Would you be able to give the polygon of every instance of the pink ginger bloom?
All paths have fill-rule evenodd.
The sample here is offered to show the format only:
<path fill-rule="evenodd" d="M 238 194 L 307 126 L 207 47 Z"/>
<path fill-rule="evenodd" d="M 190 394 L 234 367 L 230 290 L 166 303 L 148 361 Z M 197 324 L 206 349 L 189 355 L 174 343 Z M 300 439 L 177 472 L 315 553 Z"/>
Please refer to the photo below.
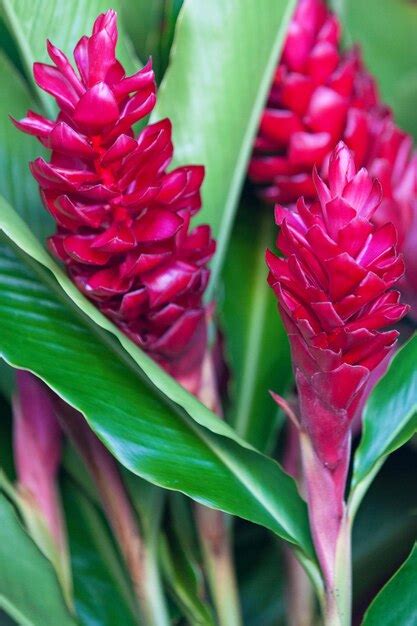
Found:
<path fill-rule="evenodd" d="M 339 143 L 330 158 L 328 186 L 315 171 L 313 175 L 318 200 L 308 205 L 301 197 L 294 212 L 277 205 L 276 220 L 281 229 L 276 244 L 285 257 L 280 259 L 268 251 L 267 262 L 270 270 L 269 281 L 277 296 L 280 311 L 289 336 L 299 396 L 302 423 L 309 434 L 320 459 L 328 468 L 335 469 L 343 457 L 349 434 L 350 426 L 371 374 L 393 349 L 399 331 L 383 329 L 396 323 L 407 313 L 408 306 L 400 303 L 400 293 L 392 289 L 404 273 L 404 262 L 397 252 L 397 234 L 392 222 L 376 226 L 371 218 L 381 202 L 381 185 L 363 169 L 356 171 L 352 155 L 344 143 Z"/>
<path fill-rule="evenodd" d="M 156 102 L 154 75 L 150 63 L 132 76 L 127 76 L 115 53 L 118 34 L 116 13 L 110 10 L 96 18 L 91 37 L 83 36 L 74 49 L 75 70 L 64 53 L 48 42 L 48 53 L 54 65 L 35 63 L 34 74 L 37 84 L 55 98 L 60 110 L 56 120 L 51 120 L 31 111 L 20 121 L 13 122 L 20 130 L 36 136 L 52 152 L 50 162 L 38 157 L 31 165 L 33 175 L 39 184 L 44 204 L 56 222 L 56 232 L 49 240 L 49 246 L 54 255 L 65 263 L 69 275 L 81 290 L 136 343 L 192 392 L 197 392 L 200 384 L 201 366 L 207 343 L 206 311 L 202 298 L 209 276 L 207 263 L 215 251 L 215 245 L 207 225 L 200 225 L 190 231 L 190 219 L 201 207 L 200 190 L 204 175 L 203 166 L 188 165 L 166 172 L 173 155 L 170 120 L 166 119 L 147 126 L 135 138 L 132 126 L 150 113 Z"/>

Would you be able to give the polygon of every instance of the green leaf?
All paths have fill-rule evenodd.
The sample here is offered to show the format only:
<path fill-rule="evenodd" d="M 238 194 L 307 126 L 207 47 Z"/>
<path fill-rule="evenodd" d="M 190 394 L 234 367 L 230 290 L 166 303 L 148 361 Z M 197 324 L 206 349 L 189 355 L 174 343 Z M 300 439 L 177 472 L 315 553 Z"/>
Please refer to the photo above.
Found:
<path fill-rule="evenodd" d="M 63 481 L 62 490 L 69 541 L 74 588 L 74 597 L 78 617 L 84 626 L 113 626 L 120 623 L 124 626 L 132 626 L 137 623 L 132 595 L 110 535 L 109 530 L 97 509 L 72 480 L 67 479 Z"/>
<path fill-rule="evenodd" d="M 267 282 L 267 269 L 265 261 L 265 252 L 268 247 L 274 248 L 276 230 L 271 209 L 249 200 L 239 211 L 239 218 L 235 224 L 223 272 L 224 289 L 227 295 L 220 306 L 222 325 L 225 331 L 227 356 L 232 368 L 232 378 L 230 387 L 231 399 L 231 412 L 230 419 L 239 435 L 260 450 L 269 449 L 277 424 L 277 407 L 267 390 L 271 389 L 281 394 L 285 392 L 291 377 L 291 364 L 287 337 L 277 310 L 275 297 Z"/>
<path fill-rule="evenodd" d="M 11 505 L 4 496 L 0 494 L 0 607 L 23 626 L 75 626 L 76 622 L 70 615 L 65 605 L 61 591 L 51 564 L 42 554 L 23 529 Z"/>
<path fill-rule="evenodd" d="M 143 64 L 151 55 L 154 69 L 158 73 L 159 65 L 159 45 L 163 21 L 164 11 L 164 0 L 136 0 L 134 3 L 129 0 L 119 0 L 126 29 L 126 30 Z"/>
<path fill-rule="evenodd" d="M 409 557 L 393 577 L 378 594 L 366 613 L 363 621 L 362 626 L 409 626 L 414 626 L 417 622 L 417 605 L 416 601 L 417 587 L 417 545 L 416 543 Z"/>
<path fill-rule="evenodd" d="M 242 601 L 243 623 L 252 626 L 288 626 L 286 615 L 287 610 L 286 591 L 286 580 L 287 568 L 283 553 L 275 538 L 261 528 L 253 528 L 246 524 L 237 524 L 235 529 L 236 543 L 236 562 L 240 595 Z"/>
<path fill-rule="evenodd" d="M 32 66 L 35 61 L 49 62 L 46 50 L 46 40 L 49 39 L 69 56 L 78 40 L 85 34 L 90 34 L 93 23 L 98 14 L 109 9 L 109 4 L 104 0 L 0 0 L 0 7 L 10 31 L 16 42 L 27 74 L 45 108 L 51 115 L 55 110 L 52 98 L 36 87 L 32 74 Z M 136 72 L 139 63 L 135 57 L 131 44 L 120 27 L 120 41 L 118 49 L 118 55 L 127 72 Z M 120 0 L 112 0 L 112 8 L 119 10 Z"/>
<path fill-rule="evenodd" d="M 29 172 L 29 162 L 38 156 L 44 156 L 46 152 L 34 137 L 25 136 L 15 128 L 9 118 L 9 114 L 18 119 L 26 115 L 27 110 L 35 107 L 33 100 L 24 81 L 6 57 L 0 52 L 0 87 L 2 94 L 0 101 L 0 135 L 2 139 L 0 143 L 0 192 L 16 209 L 37 236 L 44 238 L 52 229 L 52 219 L 47 211 L 42 206 L 37 184 Z"/>
<path fill-rule="evenodd" d="M 201 592 L 195 572 L 183 549 L 181 543 L 174 541 L 169 543 L 165 536 L 161 544 L 162 560 L 165 573 L 169 587 L 174 598 L 184 613 L 187 618 L 187 622 L 196 626 L 215 626 L 215 622 L 211 609 L 201 596 Z"/>
<path fill-rule="evenodd" d="M 355 455 L 352 488 L 357 489 L 361 482 L 372 476 L 387 456 L 411 438 L 417 427 L 417 370 L 415 366 L 417 357 L 417 335 L 413 336 L 397 353 L 392 360 L 386 374 L 376 386 L 366 404 L 363 415 L 363 428 L 361 442 Z"/>
<path fill-rule="evenodd" d="M 376 77 L 384 99 L 393 108 L 397 121 L 401 127 L 417 136 L 417 117 L 415 105 L 417 97 L 417 81 L 415 69 L 417 62 L 417 4 L 411 0 L 368 0 L 365 8 L 363 0 L 337 0 L 337 9 L 341 10 L 343 21 L 347 29 L 349 41 L 361 43 L 365 60 L 369 68 Z"/>
<path fill-rule="evenodd" d="M 170 64 L 160 88 L 157 105 L 152 116 L 153 120 L 170 117 L 173 123 L 175 152 L 174 164 L 202 163 L 206 168 L 206 177 L 203 189 L 203 208 L 196 221 L 209 223 L 219 244 L 212 266 L 211 296 L 224 259 L 238 199 L 245 176 L 254 137 L 275 66 L 294 5 L 294 0 L 264 0 L 258 3 L 251 0 L 186 0 L 178 18 Z"/>
<path fill-rule="evenodd" d="M 381 588 L 407 556 L 417 536 L 417 477 L 416 468 L 417 454 L 410 446 L 406 446 L 389 457 L 368 492 L 360 508 L 354 525 L 352 542 L 353 550 L 353 589 L 354 605 L 365 607 L 376 590 Z M 399 485 L 407 485 L 407 489 L 399 489 Z"/>
<path fill-rule="evenodd" d="M 169 514 L 165 537 L 161 548 L 162 561 L 168 586 L 176 602 L 182 609 L 190 624 L 211 626 L 215 624 L 212 610 L 207 601 L 207 594 L 201 565 L 202 561 L 202 556 L 197 543 L 196 530 L 191 512 L 190 503 L 180 494 L 170 494 L 169 501 Z"/>
<path fill-rule="evenodd" d="M 129 359 L 117 358 L 109 346 L 113 345 L 108 335 L 105 343 L 60 300 L 15 258 L 4 250 L 0 257 L 0 350 L 4 358 L 14 366 L 33 371 L 65 400 L 84 414 L 95 431 L 120 462 L 133 472 L 160 486 L 181 491 L 200 502 L 264 525 L 297 546 L 311 559 L 313 554 L 305 505 L 299 496 L 294 482 L 275 462 L 240 443 L 230 428 L 209 412 L 200 415 L 200 423 L 192 419 L 177 406 L 156 393 L 137 374 Z M 42 272 L 35 263 L 36 271 Z"/>

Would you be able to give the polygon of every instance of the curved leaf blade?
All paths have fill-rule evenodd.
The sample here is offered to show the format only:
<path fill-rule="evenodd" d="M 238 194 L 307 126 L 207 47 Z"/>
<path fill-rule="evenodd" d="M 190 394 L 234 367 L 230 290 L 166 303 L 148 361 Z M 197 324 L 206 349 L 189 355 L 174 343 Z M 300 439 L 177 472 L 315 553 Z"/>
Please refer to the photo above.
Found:
<path fill-rule="evenodd" d="M 302 549 L 309 557 L 314 560 L 305 505 L 299 496 L 294 481 L 273 461 L 240 443 L 229 428 L 213 415 L 204 427 L 173 404 L 152 392 L 125 361 L 115 358 L 114 353 L 45 286 L 10 253 L 3 249 L 0 258 L 0 352 L 11 365 L 34 372 L 65 400 L 84 414 L 91 426 L 118 460 L 134 473 L 162 487 L 181 491 L 202 503 L 245 518 L 265 526 Z M 216 421 L 221 427 L 209 429 Z"/>
<path fill-rule="evenodd" d="M 385 626 L 412 626 L 417 623 L 417 605 L 416 601 L 417 585 L 417 545 L 416 543 L 409 557 L 396 573 L 375 598 L 365 615 L 362 626 L 379 626 L 383 624 Z"/>
<path fill-rule="evenodd" d="M 387 372 L 376 386 L 366 404 L 363 415 L 363 432 L 361 441 L 355 455 L 352 485 L 353 489 L 357 489 L 359 484 L 373 474 L 387 456 L 406 442 L 413 435 L 417 428 L 417 370 L 415 365 L 417 358 L 417 335 L 413 336 L 396 354 L 392 360 Z"/>
<path fill-rule="evenodd" d="M 233 222 L 236 206 L 246 172 L 247 164 L 261 112 L 290 17 L 295 4 L 294 0 L 264 0 L 260 4 L 251 0 L 186 0 L 179 15 L 169 66 L 159 92 L 157 105 L 152 116 L 153 120 L 169 117 L 172 121 L 175 147 L 174 165 L 200 163 L 206 166 L 206 177 L 203 189 L 203 208 L 195 221 L 210 223 L 218 243 L 217 252 L 213 261 L 210 297 L 218 279 Z"/>
<path fill-rule="evenodd" d="M 21 525 L 12 506 L 4 496 L 0 494 L 0 606 L 22 626 L 76 626 L 76 622 L 70 615 L 66 606 L 52 566 L 31 540 Z"/>

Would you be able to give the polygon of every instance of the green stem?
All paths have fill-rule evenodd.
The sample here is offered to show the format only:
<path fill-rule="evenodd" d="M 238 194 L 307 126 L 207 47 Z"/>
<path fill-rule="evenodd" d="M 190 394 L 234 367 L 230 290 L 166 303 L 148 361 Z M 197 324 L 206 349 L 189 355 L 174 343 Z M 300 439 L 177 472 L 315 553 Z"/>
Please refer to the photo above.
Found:
<path fill-rule="evenodd" d="M 233 559 L 233 553 L 231 545 L 231 535 L 226 516 L 223 512 L 205 507 L 197 504 L 196 509 L 197 528 L 203 553 L 205 567 L 211 592 L 215 605 L 220 626 L 241 626 L 242 622 L 238 590 Z M 204 360 L 202 371 L 202 382 L 199 397 L 201 402 L 221 417 L 222 409 L 218 393 L 212 356 L 209 349 Z"/>
<path fill-rule="evenodd" d="M 242 622 L 237 585 L 235 575 L 229 530 L 227 526 L 225 514 L 220 511 L 197 505 L 196 512 L 197 526 L 203 553 L 205 568 L 218 619 L 220 626 L 240 626 Z"/>
<path fill-rule="evenodd" d="M 72 441 L 85 463 L 93 479 L 105 513 L 113 532 L 131 579 L 138 605 L 138 609 L 141 619 L 140 623 L 149 626 L 169 626 L 169 619 L 166 609 L 158 572 L 156 550 L 155 546 L 147 545 L 138 527 L 136 516 L 115 460 L 91 430 L 82 415 L 63 402 L 58 402 L 58 415 L 65 431 Z"/>
<path fill-rule="evenodd" d="M 327 591 L 326 595 L 325 618 L 325 626 L 351 626 L 352 581 L 351 550 L 351 519 L 346 512 L 341 525 L 336 547 L 334 584 Z"/>

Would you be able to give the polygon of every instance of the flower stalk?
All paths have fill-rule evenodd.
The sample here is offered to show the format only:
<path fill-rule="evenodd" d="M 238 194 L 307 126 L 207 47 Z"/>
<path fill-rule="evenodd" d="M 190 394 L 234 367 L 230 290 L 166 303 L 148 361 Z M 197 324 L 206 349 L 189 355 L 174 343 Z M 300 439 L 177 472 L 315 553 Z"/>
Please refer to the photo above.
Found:
<path fill-rule="evenodd" d="M 58 486 L 58 473 L 61 457 L 61 431 L 53 405 L 50 391 L 42 382 L 29 372 L 18 370 L 16 374 L 16 392 L 13 398 L 13 436 L 14 456 L 17 478 L 17 492 L 13 491 L 11 485 L 8 491 L 19 509 L 29 533 L 40 549 L 54 565 L 68 606 L 72 608 L 72 580 L 66 532 Z"/>
<path fill-rule="evenodd" d="M 108 520 L 118 544 L 131 579 L 138 605 L 139 613 L 147 626 L 168 626 L 169 622 L 168 614 L 157 566 L 155 566 L 155 553 L 148 550 L 146 543 L 138 527 L 136 516 L 115 461 L 111 455 L 91 430 L 81 415 L 64 402 L 57 401 L 58 413 L 63 428 L 84 461 L 95 484 Z"/>
<path fill-rule="evenodd" d="M 231 529 L 225 514 L 221 511 L 197 504 L 195 508 L 198 533 L 202 549 L 205 567 L 211 592 L 214 602 L 220 626 L 241 626 L 242 620 L 239 596 L 233 557 Z M 222 408 L 217 389 L 217 384 L 212 352 L 208 349 L 202 367 L 201 386 L 199 396 L 201 402 L 222 418 Z"/>
<path fill-rule="evenodd" d="M 351 583 L 350 550 L 350 523 L 345 502 L 345 492 L 350 456 L 351 429 L 383 367 L 395 347 L 398 335 L 397 330 L 383 330 L 401 319 L 410 308 L 400 302 L 400 294 L 392 289 L 404 273 L 404 262 L 397 252 L 397 233 L 392 223 L 384 223 L 377 226 L 372 219 L 381 202 L 381 185 L 363 168 L 357 172 L 351 152 L 341 141 L 329 157 L 328 184 L 313 170 L 316 198 L 308 203 L 300 197 L 293 211 L 276 206 L 276 216 L 280 229 L 277 244 L 285 258 L 278 258 L 268 251 L 267 262 L 270 270 L 269 281 L 277 296 L 280 311 L 289 336 L 299 398 L 299 418 L 283 399 L 273 395 L 280 406 L 286 407 L 286 411 L 298 428 L 311 531 L 325 585 L 325 614 L 327 626 L 350 626 Z"/>

